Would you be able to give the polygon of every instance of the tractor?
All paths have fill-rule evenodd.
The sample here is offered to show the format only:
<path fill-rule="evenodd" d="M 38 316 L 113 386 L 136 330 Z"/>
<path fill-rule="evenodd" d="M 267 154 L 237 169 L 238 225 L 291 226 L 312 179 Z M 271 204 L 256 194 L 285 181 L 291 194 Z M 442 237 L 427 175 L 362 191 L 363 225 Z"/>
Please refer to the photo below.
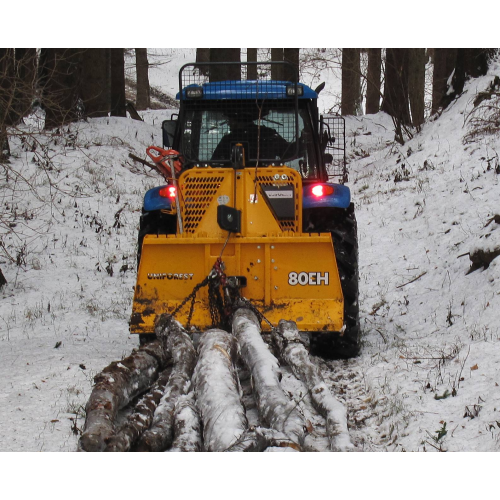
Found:
<path fill-rule="evenodd" d="M 138 269 L 130 328 L 144 342 L 154 337 L 156 317 L 165 313 L 196 331 L 223 325 L 235 304 L 245 304 L 258 314 L 263 332 L 269 331 L 281 318 L 296 322 L 299 331 L 308 336 L 313 353 L 330 358 L 349 358 L 359 353 L 358 255 L 357 226 L 349 189 L 345 155 L 345 120 L 339 116 L 319 116 L 317 101 L 322 85 L 315 90 L 299 82 L 297 68 L 286 62 L 193 63 L 184 65 L 179 71 L 179 113 L 162 123 L 163 147 L 149 147 L 147 153 L 162 170 L 167 184 L 151 189 L 145 194 L 138 236 Z"/>

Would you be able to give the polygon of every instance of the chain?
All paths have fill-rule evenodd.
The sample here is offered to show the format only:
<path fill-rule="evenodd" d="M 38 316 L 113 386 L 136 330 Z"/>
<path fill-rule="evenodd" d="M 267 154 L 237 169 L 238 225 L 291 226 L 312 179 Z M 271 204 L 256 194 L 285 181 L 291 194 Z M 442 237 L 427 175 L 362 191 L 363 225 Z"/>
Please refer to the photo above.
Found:
<path fill-rule="evenodd" d="M 275 330 L 276 328 L 265 316 L 262 312 L 260 312 L 254 304 L 248 299 L 244 297 L 239 297 L 239 300 L 234 304 L 234 310 L 240 307 L 244 307 L 250 310 L 255 313 L 260 322 L 264 321 L 270 326 L 271 330 Z"/>
<path fill-rule="evenodd" d="M 190 300 L 191 303 L 186 325 L 186 329 L 189 329 L 194 310 L 196 296 L 199 290 L 208 285 L 209 305 L 209 309 L 212 322 L 212 327 L 222 328 L 227 330 L 231 328 L 231 324 L 233 312 L 239 307 L 245 307 L 254 312 L 260 321 L 265 321 L 273 330 L 275 327 L 257 308 L 250 300 L 241 296 L 239 287 L 230 284 L 225 273 L 225 266 L 220 256 L 216 261 L 211 271 L 208 276 L 194 287 L 192 291 L 176 308 L 170 315 L 170 321 Z M 224 298 L 221 293 L 221 288 L 224 292 Z"/>

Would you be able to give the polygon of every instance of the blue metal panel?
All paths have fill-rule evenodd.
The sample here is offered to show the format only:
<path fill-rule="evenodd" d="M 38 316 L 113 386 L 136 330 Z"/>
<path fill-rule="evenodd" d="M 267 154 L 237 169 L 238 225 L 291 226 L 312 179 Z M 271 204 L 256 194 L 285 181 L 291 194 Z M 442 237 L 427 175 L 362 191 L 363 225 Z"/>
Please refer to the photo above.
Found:
<path fill-rule="evenodd" d="M 244 81 L 233 81 L 213 82 L 203 84 L 203 99 L 208 100 L 233 99 L 254 99 L 258 98 L 273 99 L 281 99 L 290 98 L 286 93 L 286 88 L 293 84 L 283 81 L 256 81 L 246 80 Z M 303 95 L 299 95 L 298 99 L 317 99 L 319 95 L 309 87 L 298 82 L 297 87 L 303 87 Z M 182 98 L 186 100 L 186 89 L 198 86 L 193 84 L 186 87 L 182 90 Z M 180 100 L 180 93 L 177 93 L 176 98 Z"/>
<path fill-rule="evenodd" d="M 171 203 L 170 199 L 160 196 L 159 192 L 164 186 L 160 186 L 155 188 L 154 188 L 147 191 L 144 197 L 144 211 L 151 211 L 163 209 L 171 209 Z"/>
<path fill-rule="evenodd" d="M 312 186 L 307 186 L 303 187 L 303 209 L 318 208 L 348 208 L 350 204 L 350 191 L 348 187 L 343 185 L 329 183 L 323 185 L 335 188 L 333 194 L 320 197 L 313 196 L 311 192 Z"/>

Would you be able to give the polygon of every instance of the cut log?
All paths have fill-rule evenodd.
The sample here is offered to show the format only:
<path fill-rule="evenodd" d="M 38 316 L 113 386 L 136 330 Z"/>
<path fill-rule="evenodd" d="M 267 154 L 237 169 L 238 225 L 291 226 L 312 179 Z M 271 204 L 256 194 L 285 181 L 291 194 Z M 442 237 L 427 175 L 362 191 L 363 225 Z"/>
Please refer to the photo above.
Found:
<path fill-rule="evenodd" d="M 158 379 L 148 393 L 140 399 L 133 412 L 127 419 L 126 423 L 120 427 L 119 431 L 109 439 L 106 447 L 104 451 L 109 452 L 124 452 L 129 451 L 141 435 L 145 431 L 151 426 L 155 410 L 159 404 L 172 370 L 170 365 L 159 375 Z"/>
<path fill-rule="evenodd" d="M 119 362 L 113 362 L 94 378 L 94 387 L 86 406 L 86 418 L 83 433 L 79 441 L 79 449 L 83 451 L 103 451 L 106 445 L 106 441 L 112 437 L 115 431 L 115 420 L 117 412 L 126 405 L 134 398 L 145 391 L 152 385 L 166 361 L 164 350 L 160 341 L 155 341 L 133 352 L 130 356 Z"/>
<path fill-rule="evenodd" d="M 308 352 L 302 344 L 296 323 L 290 321 L 280 320 L 277 330 L 273 331 L 273 339 L 278 346 L 281 358 L 292 370 L 295 376 L 305 384 L 309 392 L 313 406 L 326 420 L 326 433 L 331 450 L 342 451 L 354 449 L 350 439 L 347 426 L 347 417 L 345 407 L 332 395 L 325 382 L 318 366 L 311 362 Z"/>
<path fill-rule="evenodd" d="M 236 338 L 225 330 L 213 329 L 204 333 L 200 339 L 199 352 L 199 359 L 194 373 L 193 380 L 197 403 L 203 423 L 203 430 L 204 446 L 206 451 L 224 451 L 231 447 L 246 430 L 248 423 L 243 405 L 241 401 L 241 389 L 235 365 L 238 353 Z"/>
<path fill-rule="evenodd" d="M 143 433 L 137 444 L 136 451 L 147 451 L 152 452 L 165 450 L 171 446 L 173 441 L 173 433 L 174 411 L 179 396 L 189 393 L 191 383 L 191 379 L 196 362 L 196 352 L 189 336 L 177 321 L 170 323 L 168 315 L 162 315 L 157 322 L 155 332 L 162 342 L 167 353 L 171 356 L 173 365 L 172 372 L 165 388 L 165 392 L 155 412 L 151 428 Z"/>
<path fill-rule="evenodd" d="M 192 392 L 185 396 L 180 396 L 175 406 L 174 417 L 174 440 L 170 452 L 198 452 L 202 451 L 202 441 L 201 420 L 194 401 L 194 393 Z"/>
<path fill-rule="evenodd" d="M 261 336 L 260 323 L 253 312 L 245 308 L 240 308 L 233 315 L 233 332 L 236 336 L 240 346 L 241 356 L 252 375 L 253 386 L 261 420 L 268 426 L 288 437 L 292 443 L 302 447 L 306 430 L 305 421 L 294 403 L 289 400 L 280 385 L 280 374 L 278 361 L 269 350 Z"/>

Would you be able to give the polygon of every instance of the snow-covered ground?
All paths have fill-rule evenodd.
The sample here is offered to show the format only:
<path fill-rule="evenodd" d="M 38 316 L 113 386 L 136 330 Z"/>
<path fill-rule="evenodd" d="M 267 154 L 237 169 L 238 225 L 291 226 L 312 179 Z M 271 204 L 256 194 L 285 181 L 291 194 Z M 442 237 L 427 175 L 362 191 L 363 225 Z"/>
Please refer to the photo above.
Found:
<path fill-rule="evenodd" d="M 500 447 L 499 339 L 500 263 L 496 258 L 487 269 L 467 274 L 470 264 L 467 252 L 499 241 L 500 227 L 490 218 L 499 213 L 499 134 L 476 138 L 474 142 L 463 144 L 470 127 L 465 121 L 477 93 L 486 88 L 500 69 L 499 62 L 493 64 L 488 75 L 468 83 L 462 96 L 403 146 L 395 143 L 391 119 L 383 114 L 347 118 L 350 184 L 357 211 L 360 245 L 360 298 L 364 348 L 356 360 L 324 364 L 332 389 L 356 383 L 364 399 L 357 406 L 367 411 L 365 420 L 356 430 L 356 442 L 366 444 L 359 449 L 395 451 L 497 451 Z M 161 184 L 161 178 L 129 159 L 129 152 L 145 158 L 145 147 L 161 142 L 159 123 L 168 111 L 147 111 L 144 123 L 118 118 L 100 118 L 63 127 L 60 134 L 34 134 L 26 139 L 11 138 L 12 161 L 0 170 L 2 212 L 0 228 L 0 266 L 9 283 L 0 292 L 0 451 L 74 451 L 93 376 L 113 360 L 129 354 L 138 341 L 127 333 L 135 275 L 137 229 L 143 193 L 150 187 Z M 193 56 L 171 48 L 172 62 L 154 69 L 150 79 L 165 92 L 176 94 L 177 68 Z M 342 379 L 342 373 L 353 373 L 353 383 Z"/>

